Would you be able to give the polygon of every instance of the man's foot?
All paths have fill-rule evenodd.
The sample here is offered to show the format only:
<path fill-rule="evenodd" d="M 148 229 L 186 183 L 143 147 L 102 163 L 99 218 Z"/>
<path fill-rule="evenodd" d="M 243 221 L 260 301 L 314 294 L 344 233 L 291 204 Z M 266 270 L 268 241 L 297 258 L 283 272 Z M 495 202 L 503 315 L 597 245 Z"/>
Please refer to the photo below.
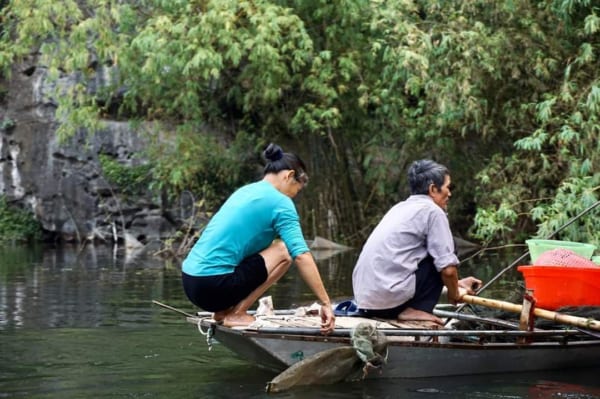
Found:
<path fill-rule="evenodd" d="M 421 321 L 430 321 L 440 325 L 444 325 L 444 322 L 439 318 L 432 314 L 420 310 L 414 309 L 409 307 L 402 312 L 398 315 L 398 321 L 412 321 L 416 320 Z"/>
<path fill-rule="evenodd" d="M 245 313 L 232 313 L 227 315 L 223 320 L 223 325 L 227 327 L 243 327 L 249 325 L 255 321 L 255 317 L 244 312 Z"/>

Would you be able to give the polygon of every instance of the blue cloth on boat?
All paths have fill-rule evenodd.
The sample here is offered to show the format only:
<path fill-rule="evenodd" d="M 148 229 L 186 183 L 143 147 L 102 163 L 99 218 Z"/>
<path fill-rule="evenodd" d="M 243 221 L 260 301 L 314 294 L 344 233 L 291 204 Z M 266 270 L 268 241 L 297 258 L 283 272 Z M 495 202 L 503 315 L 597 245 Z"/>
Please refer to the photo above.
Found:
<path fill-rule="evenodd" d="M 359 309 L 357 304 L 354 299 L 352 299 L 341 302 L 335 306 L 334 311 L 334 316 L 364 316 L 363 311 Z"/>

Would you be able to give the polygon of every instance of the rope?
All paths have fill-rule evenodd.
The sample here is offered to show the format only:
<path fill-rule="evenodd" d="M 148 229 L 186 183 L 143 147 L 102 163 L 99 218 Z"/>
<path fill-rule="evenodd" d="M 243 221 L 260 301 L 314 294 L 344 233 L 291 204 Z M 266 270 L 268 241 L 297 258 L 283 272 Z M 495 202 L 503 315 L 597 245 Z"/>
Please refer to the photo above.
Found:
<path fill-rule="evenodd" d="M 199 331 L 202 335 L 206 337 L 206 341 L 208 346 L 208 350 L 211 351 L 212 349 L 212 339 L 214 335 L 214 325 L 209 325 L 206 330 L 207 331 L 203 330 L 202 325 L 202 321 L 211 318 L 199 318 L 197 323 L 197 327 Z"/>

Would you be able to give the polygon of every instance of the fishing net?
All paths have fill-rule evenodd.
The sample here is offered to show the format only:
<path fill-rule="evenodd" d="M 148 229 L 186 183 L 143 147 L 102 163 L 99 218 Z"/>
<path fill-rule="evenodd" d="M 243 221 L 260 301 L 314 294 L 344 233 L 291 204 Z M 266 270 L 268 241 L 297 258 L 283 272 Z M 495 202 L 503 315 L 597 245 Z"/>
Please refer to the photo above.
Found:
<path fill-rule="evenodd" d="M 546 251 L 541 254 L 534 263 L 534 265 L 547 266 L 581 267 L 598 267 L 595 263 L 588 259 L 577 254 L 571 250 L 560 248 Z"/>
<path fill-rule="evenodd" d="M 384 334 L 380 331 L 371 323 L 359 323 L 353 330 L 351 334 L 352 343 L 358 357 L 365 363 L 363 378 L 366 376 L 370 368 L 380 369 L 387 360 L 387 340 Z"/>

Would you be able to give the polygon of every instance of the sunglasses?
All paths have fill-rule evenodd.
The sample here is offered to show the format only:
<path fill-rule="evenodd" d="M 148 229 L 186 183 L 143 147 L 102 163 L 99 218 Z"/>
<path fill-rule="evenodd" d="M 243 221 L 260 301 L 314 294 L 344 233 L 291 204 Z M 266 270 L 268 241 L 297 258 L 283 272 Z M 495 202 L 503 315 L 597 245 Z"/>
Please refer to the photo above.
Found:
<path fill-rule="evenodd" d="M 308 184 L 309 179 L 308 175 L 304 172 L 300 172 L 302 173 L 295 173 L 294 175 L 294 179 L 304 187 Z"/>

